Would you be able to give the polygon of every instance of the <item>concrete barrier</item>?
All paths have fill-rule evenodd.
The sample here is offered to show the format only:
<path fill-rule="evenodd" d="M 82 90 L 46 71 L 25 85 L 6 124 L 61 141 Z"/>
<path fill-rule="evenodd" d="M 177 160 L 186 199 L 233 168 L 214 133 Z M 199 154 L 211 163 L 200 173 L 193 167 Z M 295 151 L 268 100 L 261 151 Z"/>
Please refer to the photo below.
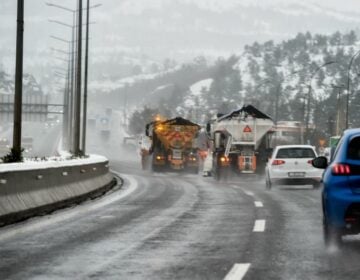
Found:
<path fill-rule="evenodd" d="M 108 190 L 116 184 L 114 177 L 109 171 L 109 163 L 107 159 L 103 157 L 98 156 L 82 160 L 72 160 L 56 162 L 45 162 L 11 165 L 0 165 L 0 225 L 4 225 L 25 219 L 32 216 L 55 210 L 68 205 L 73 204 L 88 198 L 98 196 Z"/>

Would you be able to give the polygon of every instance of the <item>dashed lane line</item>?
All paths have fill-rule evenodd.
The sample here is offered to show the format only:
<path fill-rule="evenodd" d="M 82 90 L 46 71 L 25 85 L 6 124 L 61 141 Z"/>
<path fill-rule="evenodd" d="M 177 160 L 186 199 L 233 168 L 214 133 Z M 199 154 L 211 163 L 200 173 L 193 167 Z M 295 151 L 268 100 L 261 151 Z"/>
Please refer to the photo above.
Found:
<path fill-rule="evenodd" d="M 262 208 L 264 206 L 262 202 L 260 201 L 254 201 L 255 207 Z"/>
<path fill-rule="evenodd" d="M 244 191 L 245 194 L 249 196 L 252 196 L 253 198 L 254 194 L 254 193 L 250 191 Z"/>
<path fill-rule="evenodd" d="M 225 277 L 224 280 L 241 280 L 246 274 L 251 264 L 247 263 L 243 263 L 245 264 L 234 264 L 232 268 L 229 272 Z"/>
<path fill-rule="evenodd" d="M 253 232 L 264 232 L 265 230 L 266 220 L 256 220 L 254 225 Z"/>

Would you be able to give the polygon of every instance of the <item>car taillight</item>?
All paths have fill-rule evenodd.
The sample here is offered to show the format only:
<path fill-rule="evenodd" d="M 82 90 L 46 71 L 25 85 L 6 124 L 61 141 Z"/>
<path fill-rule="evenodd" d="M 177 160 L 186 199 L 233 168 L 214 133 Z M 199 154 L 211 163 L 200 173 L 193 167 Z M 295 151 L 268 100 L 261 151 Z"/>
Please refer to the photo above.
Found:
<path fill-rule="evenodd" d="M 274 161 L 273 159 L 272 165 L 280 165 L 285 164 L 285 161 L 283 160 L 279 160 L 275 159 Z"/>
<path fill-rule="evenodd" d="M 332 167 L 332 174 L 335 175 L 349 175 L 351 174 L 351 170 L 349 165 L 339 163 L 341 164 L 334 164 Z"/>
<path fill-rule="evenodd" d="M 308 160 L 307 163 L 311 165 L 312 165 L 312 161 L 314 160 Z"/>

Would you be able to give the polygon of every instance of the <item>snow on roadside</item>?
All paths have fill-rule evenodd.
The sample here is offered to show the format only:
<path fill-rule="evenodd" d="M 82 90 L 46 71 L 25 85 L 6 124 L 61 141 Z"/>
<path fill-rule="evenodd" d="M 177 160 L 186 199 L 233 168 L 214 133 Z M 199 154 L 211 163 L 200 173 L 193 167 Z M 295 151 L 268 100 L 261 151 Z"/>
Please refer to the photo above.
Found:
<path fill-rule="evenodd" d="M 91 164 L 100 163 L 108 161 L 106 157 L 99 155 L 91 155 L 85 158 L 77 158 L 71 159 L 65 152 L 62 156 L 46 158 L 45 160 L 40 158 L 34 159 L 24 159 L 24 162 L 18 163 L 6 163 L 0 164 L 0 172 L 23 171 L 30 170 L 47 169 L 52 168 L 67 167 L 83 165 Z"/>

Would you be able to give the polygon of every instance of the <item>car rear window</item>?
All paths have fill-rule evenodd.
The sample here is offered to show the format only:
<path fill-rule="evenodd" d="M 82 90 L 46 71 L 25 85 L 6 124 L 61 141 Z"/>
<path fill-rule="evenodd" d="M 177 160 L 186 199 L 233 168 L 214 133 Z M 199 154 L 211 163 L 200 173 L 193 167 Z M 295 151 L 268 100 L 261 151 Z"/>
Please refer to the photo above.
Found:
<path fill-rule="evenodd" d="M 355 137 L 357 138 L 352 139 L 349 144 L 348 148 L 347 157 L 350 159 L 356 160 L 360 160 L 360 137 Z"/>
<path fill-rule="evenodd" d="M 314 149 L 308 148 L 281 148 L 283 149 L 279 149 L 277 153 L 276 158 L 315 158 L 316 155 L 315 154 L 313 150 Z"/>

